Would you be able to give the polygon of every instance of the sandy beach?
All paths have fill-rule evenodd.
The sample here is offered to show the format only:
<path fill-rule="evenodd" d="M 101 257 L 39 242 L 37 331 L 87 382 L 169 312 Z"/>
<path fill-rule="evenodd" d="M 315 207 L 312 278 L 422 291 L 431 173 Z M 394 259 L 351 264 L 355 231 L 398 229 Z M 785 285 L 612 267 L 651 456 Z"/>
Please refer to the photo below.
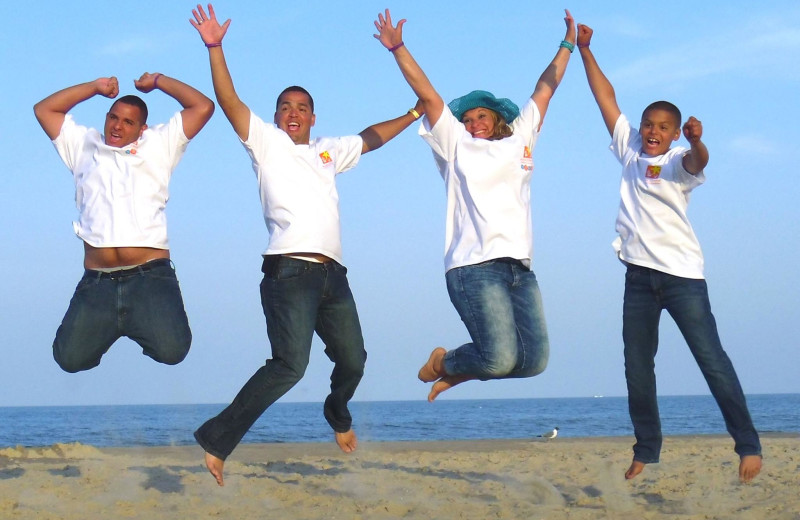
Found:
<path fill-rule="evenodd" d="M 331 444 L 243 444 L 232 454 L 225 466 L 226 487 L 218 487 L 202 463 L 203 451 L 197 446 L 100 449 L 82 444 L 60 444 L 44 448 L 0 448 L 0 519 L 187 519 L 191 518 L 374 519 L 644 519 L 800 519 L 800 436 L 793 434 L 763 436 L 764 470 L 752 484 L 740 484 L 737 477 L 738 460 L 727 436 L 667 437 L 660 464 L 650 465 L 636 480 L 624 481 L 623 474 L 630 461 L 631 438 L 576 438 L 394 443 L 362 442 L 357 452 L 347 456 Z"/>

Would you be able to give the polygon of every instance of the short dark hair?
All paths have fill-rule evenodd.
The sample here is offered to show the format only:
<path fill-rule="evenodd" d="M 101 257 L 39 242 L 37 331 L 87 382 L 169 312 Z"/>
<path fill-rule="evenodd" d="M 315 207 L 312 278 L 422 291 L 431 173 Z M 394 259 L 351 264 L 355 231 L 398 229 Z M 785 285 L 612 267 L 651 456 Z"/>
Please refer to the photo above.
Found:
<path fill-rule="evenodd" d="M 314 102 L 312 97 L 308 91 L 302 87 L 294 85 L 286 88 L 281 92 L 277 99 L 276 104 L 276 111 L 278 110 L 280 105 L 282 96 L 289 92 L 299 92 L 304 94 L 308 97 L 311 110 L 312 113 L 314 113 Z"/>
<path fill-rule="evenodd" d="M 667 101 L 657 101 L 652 103 L 646 107 L 642 114 L 642 119 L 644 119 L 646 113 L 651 110 L 663 110 L 669 113 L 675 117 L 676 121 L 676 126 L 680 127 L 682 119 L 681 113 L 677 106 Z"/>
<path fill-rule="evenodd" d="M 148 109 L 146 103 L 142 99 L 137 96 L 133 95 L 125 95 L 116 100 L 112 107 L 117 103 L 121 103 L 137 107 L 140 111 L 141 115 L 141 119 L 140 123 L 143 125 L 146 124 L 148 115 Z"/>

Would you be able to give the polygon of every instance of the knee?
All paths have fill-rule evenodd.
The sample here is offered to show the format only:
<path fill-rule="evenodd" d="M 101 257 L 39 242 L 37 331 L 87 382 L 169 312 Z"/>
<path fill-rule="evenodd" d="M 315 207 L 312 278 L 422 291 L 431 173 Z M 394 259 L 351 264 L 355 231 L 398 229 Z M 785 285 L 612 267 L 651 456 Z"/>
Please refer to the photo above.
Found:
<path fill-rule="evenodd" d="M 99 360 L 88 362 L 73 355 L 70 355 L 66 353 L 61 349 L 54 345 L 53 354 L 54 359 L 61 369 L 68 373 L 75 373 L 93 368 L 99 365 Z"/>
<path fill-rule="evenodd" d="M 485 377 L 489 379 L 496 379 L 503 378 L 511 374 L 515 368 L 517 363 L 517 355 L 506 354 L 504 355 L 496 355 L 491 359 L 487 361 L 484 367 Z"/>
<path fill-rule="evenodd" d="M 185 359 L 190 349 L 191 343 L 191 336 L 188 339 L 163 345 L 162 346 L 157 353 L 153 353 L 145 352 L 145 354 L 151 357 L 157 362 L 168 365 L 177 365 Z"/>

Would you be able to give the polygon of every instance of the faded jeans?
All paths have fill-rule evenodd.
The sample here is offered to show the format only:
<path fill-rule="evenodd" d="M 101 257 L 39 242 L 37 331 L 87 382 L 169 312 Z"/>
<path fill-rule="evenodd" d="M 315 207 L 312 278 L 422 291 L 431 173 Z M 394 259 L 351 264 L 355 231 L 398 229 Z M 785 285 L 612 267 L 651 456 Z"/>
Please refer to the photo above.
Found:
<path fill-rule="evenodd" d="M 535 274 L 518 260 L 502 258 L 477 264 L 454 268 L 446 273 L 447 286 L 451 301 L 467 328 L 472 341 L 453 350 L 448 351 L 443 360 L 445 372 L 449 375 L 468 375 L 482 380 L 531 377 L 539 374 L 545 370 L 549 356 L 549 343 L 540 291 Z"/>

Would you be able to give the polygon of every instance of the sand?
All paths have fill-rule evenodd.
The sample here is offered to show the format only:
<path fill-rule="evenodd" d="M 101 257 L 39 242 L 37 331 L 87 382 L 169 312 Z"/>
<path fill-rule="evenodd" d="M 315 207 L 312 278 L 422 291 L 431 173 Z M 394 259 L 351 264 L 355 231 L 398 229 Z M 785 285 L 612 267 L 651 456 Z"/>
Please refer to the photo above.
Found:
<path fill-rule="evenodd" d="M 751 485 L 738 483 L 738 459 L 733 453 L 731 440 L 724 436 L 684 436 L 666 438 L 660 464 L 646 466 L 645 472 L 630 482 L 622 477 L 630 461 L 631 438 L 489 440 L 456 442 L 361 443 L 357 452 L 346 456 L 333 444 L 241 444 L 225 464 L 226 487 L 218 487 L 202 463 L 203 451 L 197 446 L 100 449 L 82 444 L 62 444 L 41 448 L 0 448 L 0 519 L 247 519 L 254 518 L 305 519 L 593 519 L 739 519 L 800 520 L 800 435 L 779 434 L 763 436 L 764 470 Z"/>

